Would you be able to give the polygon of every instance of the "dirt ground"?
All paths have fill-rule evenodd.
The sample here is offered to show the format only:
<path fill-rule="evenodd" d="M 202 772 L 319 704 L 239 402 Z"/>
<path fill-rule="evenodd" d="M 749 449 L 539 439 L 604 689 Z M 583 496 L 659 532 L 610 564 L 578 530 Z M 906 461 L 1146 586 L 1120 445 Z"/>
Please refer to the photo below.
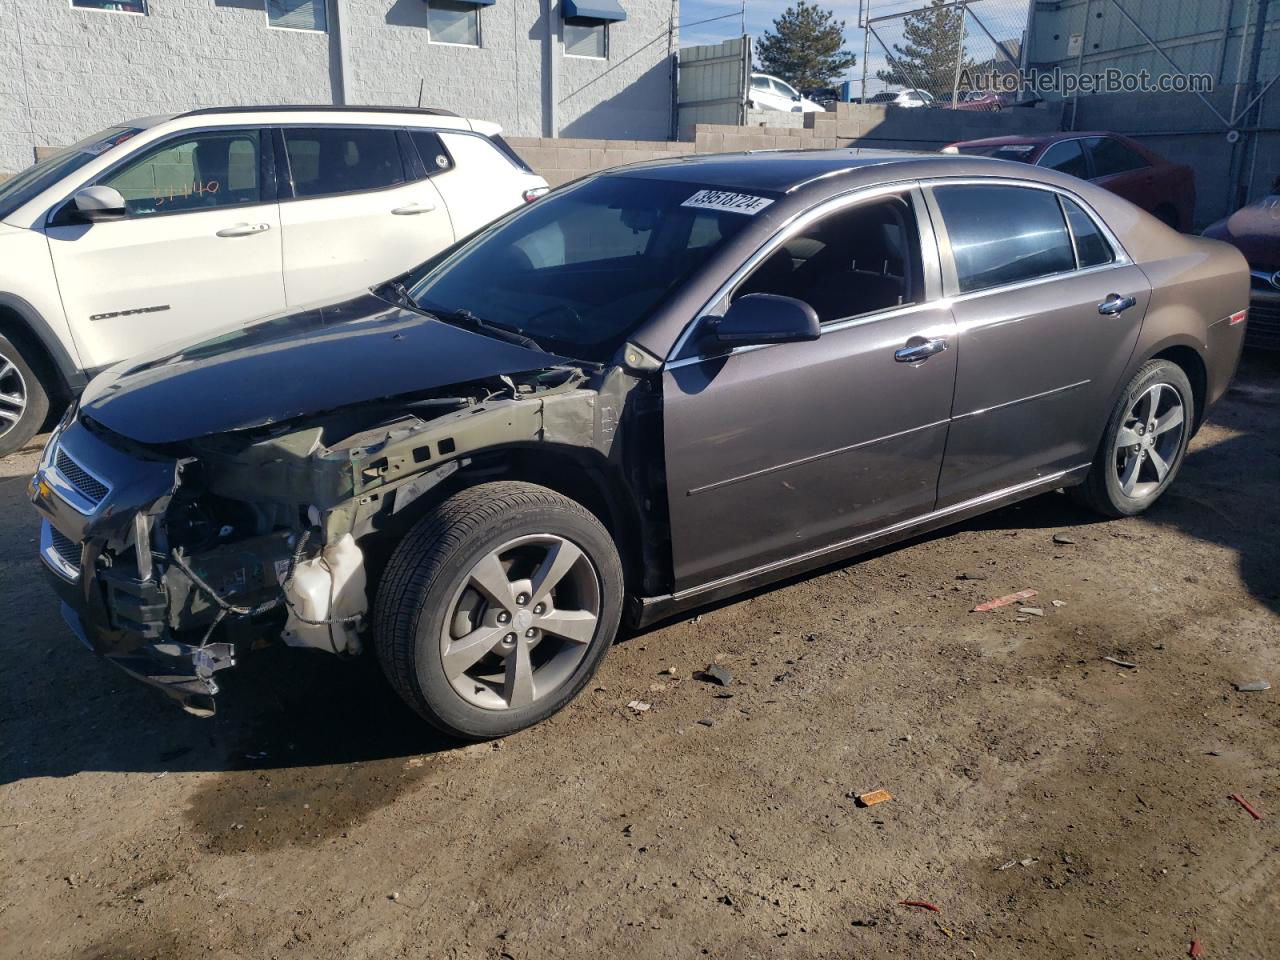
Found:
<path fill-rule="evenodd" d="M 1174 488 L 1145 518 L 1100 523 L 1057 493 L 619 642 L 579 702 L 545 724 L 496 744 L 462 748 L 436 736 L 399 706 L 375 668 L 283 650 L 227 671 L 217 718 L 196 720 L 92 657 L 64 628 L 35 557 L 37 522 L 23 494 L 37 448 L 0 460 L 0 952 L 5 958 L 217 958 L 860 957 L 1183 957 L 1198 939 L 1206 959 L 1280 957 L 1280 363 L 1252 361 L 1197 439 Z M 969 612 L 978 600 L 1033 588 L 1044 617 Z M 691 677 L 716 658 L 734 674 L 725 689 Z M 860 810 L 848 795 L 885 787 L 892 801 Z M 1264 678 L 1277 685 L 1266 693 L 1237 693 L 1232 684 Z M 1240 794 L 1265 818 L 1256 822 L 1230 795 Z M 938 913 L 899 901 L 929 901 Z"/>

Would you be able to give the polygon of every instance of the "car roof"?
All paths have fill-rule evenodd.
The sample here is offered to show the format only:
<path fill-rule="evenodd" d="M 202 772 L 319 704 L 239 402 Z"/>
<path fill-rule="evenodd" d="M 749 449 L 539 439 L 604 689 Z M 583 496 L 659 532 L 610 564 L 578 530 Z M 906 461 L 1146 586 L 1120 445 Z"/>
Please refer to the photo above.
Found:
<path fill-rule="evenodd" d="M 251 117 L 262 123 L 280 122 L 286 117 L 304 119 L 314 122 L 377 123 L 385 124 L 390 116 L 398 117 L 412 125 L 437 126 L 476 131 L 491 136 L 501 132 L 501 126 L 487 121 L 467 119 L 443 108 L 366 105 L 340 106 L 321 104 L 277 105 L 232 105 L 201 108 L 185 112 L 139 118 L 127 121 L 125 125 L 146 129 L 162 123 L 196 121 L 215 124 L 239 122 Z"/>
<path fill-rule="evenodd" d="M 956 142 L 955 146 L 991 146 L 1032 144 L 1037 145 L 1045 145 L 1064 140 L 1105 137 L 1127 141 L 1129 139 L 1110 131 L 1060 131 L 1038 134 L 1008 135 Z"/>
<path fill-rule="evenodd" d="M 1029 175 L 1028 179 L 1041 179 L 1035 169 L 986 158 L 864 148 L 845 148 L 828 150 L 779 150 L 736 153 L 687 155 L 681 158 L 646 161 L 606 171 L 601 174 L 682 182 L 726 189 L 757 190 L 787 194 L 813 184 L 827 183 L 835 193 L 848 188 L 849 181 L 876 179 L 887 181 L 917 177 L 984 175 L 992 176 Z"/>

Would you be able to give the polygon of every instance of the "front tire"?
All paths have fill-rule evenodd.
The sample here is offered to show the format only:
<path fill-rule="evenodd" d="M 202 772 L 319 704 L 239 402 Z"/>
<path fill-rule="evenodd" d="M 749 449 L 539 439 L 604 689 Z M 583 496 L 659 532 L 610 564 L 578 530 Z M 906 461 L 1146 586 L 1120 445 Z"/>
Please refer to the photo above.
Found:
<path fill-rule="evenodd" d="M 6 336 L 0 335 L 0 458 L 22 448 L 42 427 L 49 411 L 49 398 L 44 386 L 19 346 Z"/>
<path fill-rule="evenodd" d="M 614 640 L 622 609 L 624 582 L 618 552 L 607 530 L 587 508 L 546 488 L 523 482 L 482 483 L 449 497 L 416 524 L 394 550 L 378 590 L 374 614 L 375 644 L 384 672 L 403 699 L 431 724 L 456 737 L 477 740 L 506 736 L 549 717 L 571 701 L 592 676 Z"/>
<path fill-rule="evenodd" d="M 1138 515 L 1150 507 L 1172 482 L 1182 463 L 1191 436 L 1195 413 L 1194 394 L 1186 374 L 1178 365 L 1166 360 L 1150 360 L 1140 368 L 1121 395 L 1114 408 L 1095 459 L 1083 484 L 1073 489 L 1073 496 L 1103 516 L 1118 517 Z"/>

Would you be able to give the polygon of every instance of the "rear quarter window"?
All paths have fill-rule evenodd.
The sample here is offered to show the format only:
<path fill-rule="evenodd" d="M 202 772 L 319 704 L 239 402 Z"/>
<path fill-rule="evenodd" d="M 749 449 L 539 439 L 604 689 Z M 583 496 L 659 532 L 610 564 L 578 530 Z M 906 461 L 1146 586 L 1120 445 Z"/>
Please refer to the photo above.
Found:
<path fill-rule="evenodd" d="M 949 237 L 959 290 L 964 293 L 1025 281 L 1073 270 L 1076 262 L 1070 235 L 1056 194 L 1047 190 L 1008 186 L 955 185 L 936 187 L 933 192 Z"/>
<path fill-rule="evenodd" d="M 411 130 L 409 135 L 416 148 L 425 170 L 426 176 L 430 176 L 453 168 L 453 161 L 438 134 L 432 131 L 420 130 Z"/>
<path fill-rule="evenodd" d="M 486 137 L 472 134 L 442 132 L 440 136 L 458 168 L 474 176 L 510 176 L 514 166 L 511 160 Z M 425 155 L 422 159 L 427 162 Z"/>

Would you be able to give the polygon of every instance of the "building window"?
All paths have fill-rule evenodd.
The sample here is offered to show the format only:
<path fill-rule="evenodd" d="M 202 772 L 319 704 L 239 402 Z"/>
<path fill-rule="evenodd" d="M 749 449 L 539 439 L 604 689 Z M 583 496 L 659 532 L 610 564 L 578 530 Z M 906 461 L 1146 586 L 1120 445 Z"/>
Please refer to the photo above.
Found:
<path fill-rule="evenodd" d="M 480 25 L 479 6 L 473 2 L 461 2 L 461 0 L 427 0 L 427 11 L 429 42 L 471 46 L 480 46 Z"/>
<path fill-rule="evenodd" d="M 566 55 L 571 56 L 603 59 L 607 58 L 608 43 L 607 24 L 602 22 L 566 22 L 564 24 L 564 45 Z"/>
<path fill-rule="evenodd" d="M 327 32 L 327 0 L 266 0 L 266 10 L 269 27 L 320 32 Z"/>
<path fill-rule="evenodd" d="M 71 6 L 76 8 L 125 13 L 139 14 L 143 15 L 147 14 L 147 0 L 71 0 Z"/>

